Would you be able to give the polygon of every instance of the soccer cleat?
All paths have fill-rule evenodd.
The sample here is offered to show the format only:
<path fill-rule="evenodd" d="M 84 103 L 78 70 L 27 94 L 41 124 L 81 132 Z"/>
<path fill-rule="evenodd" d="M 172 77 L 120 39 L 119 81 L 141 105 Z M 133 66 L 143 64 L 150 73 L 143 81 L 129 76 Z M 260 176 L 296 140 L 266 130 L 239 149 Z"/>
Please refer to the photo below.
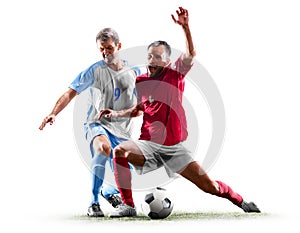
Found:
<path fill-rule="evenodd" d="M 137 216 L 137 214 L 135 208 L 132 207 L 126 204 L 121 204 L 117 206 L 115 211 L 108 216 L 112 218 L 127 217 L 133 217 Z"/>
<path fill-rule="evenodd" d="M 100 207 L 99 203 L 95 203 L 93 204 L 88 209 L 88 213 L 86 214 L 90 217 L 104 217 L 104 215 Z"/>
<path fill-rule="evenodd" d="M 110 197 L 106 198 L 104 196 L 101 191 L 102 198 L 103 197 L 104 198 L 115 208 L 119 205 L 123 203 L 121 199 L 118 195 L 112 194 Z"/>
<path fill-rule="evenodd" d="M 244 211 L 245 212 L 249 213 L 252 212 L 260 213 L 261 212 L 257 206 L 252 202 L 247 202 L 243 201 L 241 205 L 241 207 Z"/>

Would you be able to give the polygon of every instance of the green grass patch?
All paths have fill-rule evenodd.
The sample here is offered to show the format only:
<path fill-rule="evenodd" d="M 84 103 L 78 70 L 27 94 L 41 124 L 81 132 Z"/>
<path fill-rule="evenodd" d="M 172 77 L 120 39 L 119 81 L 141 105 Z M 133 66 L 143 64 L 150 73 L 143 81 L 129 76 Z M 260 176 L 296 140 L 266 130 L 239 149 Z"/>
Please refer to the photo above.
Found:
<path fill-rule="evenodd" d="M 254 213 L 232 212 L 180 212 L 176 211 L 178 212 L 173 212 L 171 215 L 164 219 L 157 220 L 153 220 L 146 216 L 142 213 L 138 213 L 137 217 L 112 218 L 111 218 L 107 216 L 107 213 L 105 217 L 89 217 L 85 215 L 80 215 L 74 216 L 71 218 L 72 220 L 87 221 L 141 221 L 145 222 L 150 221 L 170 221 L 205 220 L 229 220 L 248 219 L 259 218 L 267 216 L 269 216 L 269 214 L 263 213 Z"/>

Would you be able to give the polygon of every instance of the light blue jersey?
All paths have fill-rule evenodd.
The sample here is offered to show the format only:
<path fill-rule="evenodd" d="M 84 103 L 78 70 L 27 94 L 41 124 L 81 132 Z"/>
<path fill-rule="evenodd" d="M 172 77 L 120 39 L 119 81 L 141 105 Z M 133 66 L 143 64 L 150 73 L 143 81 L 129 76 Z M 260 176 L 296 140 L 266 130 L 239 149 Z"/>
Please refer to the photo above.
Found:
<path fill-rule="evenodd" d="M 106 135 L 110 142 L 112 149 L 121 142 L 130 138 L 132 131 L 132 122 L 131 118 L 121 118 L 115 119 L 102 117 L 99 121 L 98 118 L 100 111 L 109 108 L 109 109 L 118 110 L 126 109 L 135 106 L 137 102 L 135 90 L 135 84 L 136 78 L 140 73 L 139 69 L 130 67 L 126 65 L 121 71 L 115 71 L 109 68 L 103 60 L 101 60 L 80 73 L 69 86 L 79 94 L 86 90 L 89 90 L 89 98 L 87 102 L 88 107 L 87 116 L 85 124 L 86 138 L 90 146 L 92 158 L 91 166 L 92 176 L 92 196 L 91 205 L 99 202 L 99 194 L 102 186 L 105 173 L 105 165 L 108 159 L 112 165 L 112 152 L 109 158 L 103 155 L 94 153 L 92 144 L 92 140 L 98 135 Z M 106 188 L 102 189 L 102 193 L 106 198 L 113 194 L 120 193 L 114 186 L 106 186 Z"/>
<path fill-rule="evenodd" d="M 137 102 L 135 91 L 135 79 L 140 72 L 138 68 L 126 66 L 121 71 L 115 71 L 109 68 L 103 60 L 101 60 L 79 74 L 68 87 L 80 93 L 89 88 L 90 95 L 89 96 L 87 117 L 85 126 L 88 127 L 92 123 L 99 123 L 110 132 L 118 137 L 129 138 L 132 132 L 132 120 L 129 118 L 121 118 L 115 119 L 102 117 L 99 121 L 98 117 L 101 110 L 108 108 L 115 110 L 127 109 L 134 106 Z"/>

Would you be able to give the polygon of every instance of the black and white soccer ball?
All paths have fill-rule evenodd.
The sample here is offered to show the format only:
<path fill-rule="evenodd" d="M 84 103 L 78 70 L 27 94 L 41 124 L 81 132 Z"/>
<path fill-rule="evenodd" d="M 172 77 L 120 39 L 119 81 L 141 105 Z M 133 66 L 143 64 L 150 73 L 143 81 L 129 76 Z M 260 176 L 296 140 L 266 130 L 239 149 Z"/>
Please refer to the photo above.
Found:
<path fill-rule="evenodd" d="M 142 210 L 144 214 L 152 219 L 163 219 L 168 217 L 171 213 L 173 209 L 173 203 L 168 196 L 167 193 L 166 189 L 165 189 L 158 187 L 155 190 L 145 195 L 145 197 L 141 205 Z"/>

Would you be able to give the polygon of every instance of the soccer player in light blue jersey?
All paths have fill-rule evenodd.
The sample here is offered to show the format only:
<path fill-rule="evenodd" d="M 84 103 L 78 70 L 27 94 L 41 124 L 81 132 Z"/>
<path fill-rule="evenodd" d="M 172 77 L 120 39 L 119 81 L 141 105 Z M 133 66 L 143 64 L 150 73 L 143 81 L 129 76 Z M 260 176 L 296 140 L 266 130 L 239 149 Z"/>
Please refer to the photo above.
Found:
<path fill-rule="evenodd" d="M 70 102 L 76 96 L 89 88 L 90 98 L 87 102 L 89 105 L 86 121 L 84 125 L 87 140 L 89 141 L 92 158 L 91 168 L 92 174 L 92 198 L 90 206 L 88 209 L 88 216 L 97 217 L 103 217 L 104 215 L 100 207 L 99 200 L 99 193 L 115 207 L 122 203 L 121 199 L 117 194 L 120 192 L 115 187 L 108 185 L 107 188 L 102 188 L 105 171 L 105 165 L 107 160 L 111 161 L 113 148 L 121 142 L 129 139 L 132 131 L 132 119 L 126 118 L 115 120 L 104 118 L 98 119 L 100 110 L 109 108 L 116 110 L 133 107 L 137 102 L 135 92 L 135 81 L 136 77 L 139 73 L 139 69 L 135 68 L 129 67 L 126 62 L 120 58 L 119 53 L 121 46 L 117 32 L 110 28 L 104 28 L 97 34 L 96 39 L 97 46 L 103 58 L 79 74 L 70 85 L 68 90 L 58 99 L 53 109 L 48 116 L 45 117 L 39 128 L 41 131 L 45 127 L 47 123 L 53 124 L 58 113 L 62 111 Z"/>

